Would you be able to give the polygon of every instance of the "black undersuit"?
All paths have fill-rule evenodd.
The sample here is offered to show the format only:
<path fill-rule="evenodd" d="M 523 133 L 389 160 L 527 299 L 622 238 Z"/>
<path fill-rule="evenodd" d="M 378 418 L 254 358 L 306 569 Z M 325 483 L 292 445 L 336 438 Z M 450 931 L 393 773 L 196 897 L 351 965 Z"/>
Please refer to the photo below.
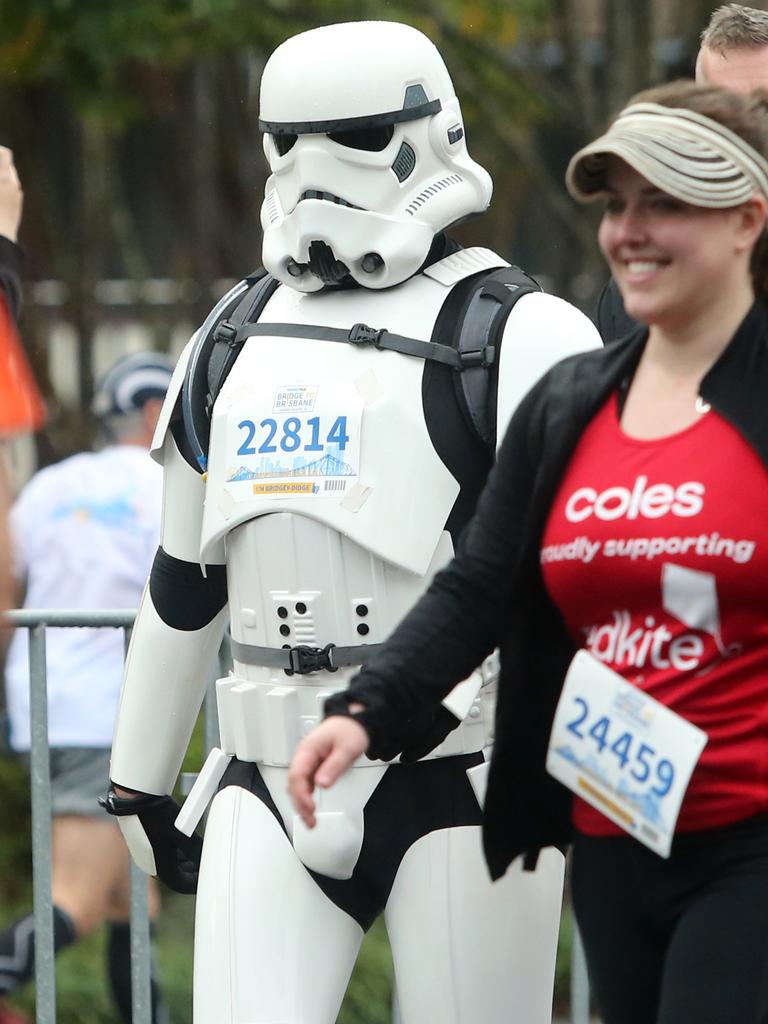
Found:
<path fill-rule="evenodd" d="M 415 842 L 432 832 L 453 827 L 481 825 L 481 810 L 466 773 L 468 769 L 483 762 L 483 754 L 479 752 L 401 765 L 390 765 L 364 808 L 364 836 L 361 850 L 351 878 L 339 881 L 310 870 L 317 885 L 334 904 L 353 918 L 366 931 L 385 908 L 399 867 L 408 850 Z M 222 779 L 219 790 L 232 785 L 239 786 L 256 795 L 270 810 L 287 835 L 283 820 L 255 763 L 240 761 L 233 757 Z"/>

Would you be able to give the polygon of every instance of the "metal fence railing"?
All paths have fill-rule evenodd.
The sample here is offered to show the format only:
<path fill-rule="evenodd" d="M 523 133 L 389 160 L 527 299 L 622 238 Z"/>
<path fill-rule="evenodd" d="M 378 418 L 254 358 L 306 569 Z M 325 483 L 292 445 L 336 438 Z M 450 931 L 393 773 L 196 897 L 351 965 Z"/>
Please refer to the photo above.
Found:
<path fill-rule="evenodd" d="M 2 619 L 11 626 L 27 628 L 29 633 L 30 697 L 30 729 L 31 733 L 30 766 L 35 947 L 36 1024 L 56 1024 L 56 1004 L 51 883 L 51 855 L 52 845 L 50 761 L 48 741 L 46 634 L 48 628 L 73 627 L 108 627 L 124 629 L 126 648 L 136 612 L 127 610 L 75 611 L 40 609 L 25 609 L 6 612 Z M 147 888 L 147 876 L 131 863 L 131 972 L 133 1024 L 151 1024 L 150 979 L 150 945 Z"/>
<path fill-rule="evenodd" d="M 77 627 L 119 628 L 123 630 L 126 651 L 136 613 L 132 610 L 91 610 L 23 609 L 5 612 L 0 617 L 0 622 L 29 631 L 30 698 L 30 777 L 35 946 L 36 1024 L 56 1024 L 56 1007 L 51 870 L 52 839 L 50 761 L 48 733 L 46 634 L 48 628 Z M 150 975 L 150 937 L 146 875 L 131 861 L 131 897 L 130 912 L 132 1016 L 133 1024 L 151 1024 Z M 571 985 L 570 1024 L 590 1024 L 589 987 L 583 947 L 574 921 L 571 960 Z M 218 729 L 215 699 L 206 698 L 204 719 L 204 745 L 207 752 L 217 741 Z M 182 776 L 181 790 L 187 792 L 194 776 Z M 393 1024 L 397 1024 L 396 999 Z"/>

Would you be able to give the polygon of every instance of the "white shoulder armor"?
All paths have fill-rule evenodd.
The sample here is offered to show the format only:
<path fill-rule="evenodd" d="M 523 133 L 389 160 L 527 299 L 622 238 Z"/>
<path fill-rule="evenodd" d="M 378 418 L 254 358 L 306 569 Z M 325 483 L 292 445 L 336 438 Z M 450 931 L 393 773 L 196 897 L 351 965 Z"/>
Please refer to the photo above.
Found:
<path fill-rule="evenodd" d="M 554 364 L 567 357 L 603 345 L 598 331 L 589 319 L 575 307 L 563 299 L 541 292 L 534 292 L 522 296 L 510 312 L 505 326 L 498 373 L 497 441 L 500 445 L 510 419 L 521 400 L 536 383 Z"/>
<path fill-rule="evenodd" d="M 493 251 L 482 247 L 473 248 L 460 250 L 446 257 L 422 271 L 426 276 L 447 286 L 451 286 L 458 283 L 467 277 L 483 270 L 493 270 L 510 265 Z"/>
<path fill-rule="evenodd" d="M 155 429 L 150 448 L 150 454 L 155 461 L 162 465 L 164 442 L 174 410 L 181 394 L 186 373 L 192 352 L 200 333 L 199 329 L 192 336 L 184 347 L 175 367 Z"/>

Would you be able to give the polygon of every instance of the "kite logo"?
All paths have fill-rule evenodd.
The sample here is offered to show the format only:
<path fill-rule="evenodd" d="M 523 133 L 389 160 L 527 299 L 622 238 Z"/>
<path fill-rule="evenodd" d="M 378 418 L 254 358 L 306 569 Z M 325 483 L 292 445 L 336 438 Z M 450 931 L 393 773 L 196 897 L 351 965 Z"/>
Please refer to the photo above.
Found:
<path fill-rule="evenodd" d="M 722 639 L 716 579 L 714 574 L 667 563 L 662 566 L 661 583 L 663 610 L 692 631 L 676 635 L 664 624 L 649 615 L 639 624 L 628 609 L 612 611 L 611 622 L 588 628 L 586 647 L 599 660 L 621 667 L 665 669 L 672 668 L 679 672 L 700 670 L 705 655 L 706 639 L 702 633 L 711 637 L 721 658 L 732 657 L 743 649 L 739 643 L 727 647 Z M 709 663 L 704 671 L 714 667 Z"/>

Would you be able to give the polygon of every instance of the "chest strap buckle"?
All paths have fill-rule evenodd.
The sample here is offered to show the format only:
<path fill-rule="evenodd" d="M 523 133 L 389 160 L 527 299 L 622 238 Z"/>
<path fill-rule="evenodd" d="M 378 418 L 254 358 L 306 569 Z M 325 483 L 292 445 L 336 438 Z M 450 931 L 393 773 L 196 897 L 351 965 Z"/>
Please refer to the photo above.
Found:
<path fill-rule="evenodd" d="M 372 328 L 362 323 L 358 323 L 353 325 L 349 332 L 348 337 L 349 342 L 362 345 L 371 344 L 375 347 L 379 345 L 381 338 L 385 331 Z"/>
<path fill-rule="evenodd" d="M 213 337 L 215 342 L 225 344 L 231 348 L 237 344 L 238 326 L 227 320 L 223 320 L 217 326 L 214 331 Z"/>

